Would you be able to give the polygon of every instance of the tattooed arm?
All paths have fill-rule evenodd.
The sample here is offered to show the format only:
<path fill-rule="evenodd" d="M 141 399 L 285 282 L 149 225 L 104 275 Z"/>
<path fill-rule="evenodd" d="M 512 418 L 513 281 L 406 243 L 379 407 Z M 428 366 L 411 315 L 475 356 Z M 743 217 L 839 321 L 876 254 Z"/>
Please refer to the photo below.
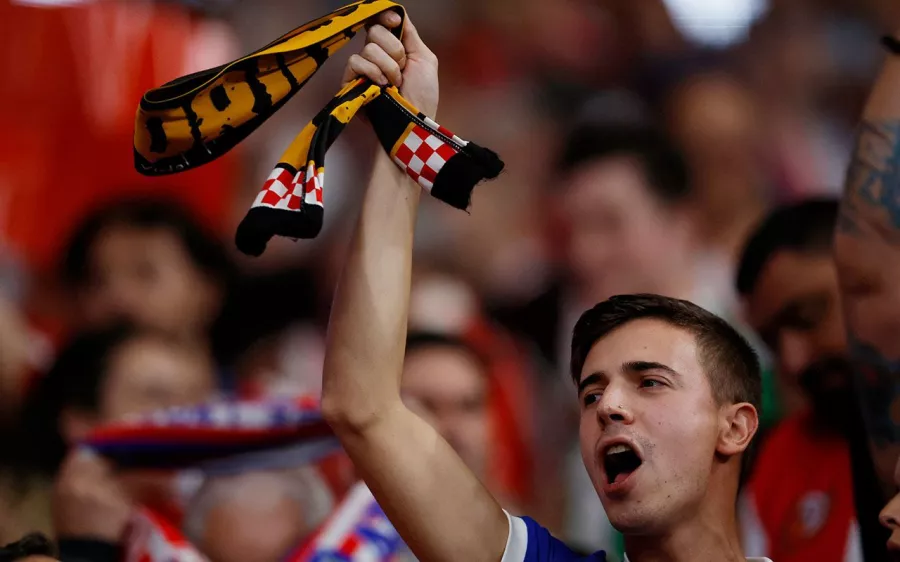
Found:
<path fill-rule="evenodd" d="M 857 143 L 847 175 L 835 241 L 835 252 L 850 343 L 859 373 L 858 381 L 876 466 L 881 480 L 886 485 L 893 481 L 892 475 L 900 446 L 900 57 L 893 56 L 888 60 L 869 98 L 858 133 Z"/>

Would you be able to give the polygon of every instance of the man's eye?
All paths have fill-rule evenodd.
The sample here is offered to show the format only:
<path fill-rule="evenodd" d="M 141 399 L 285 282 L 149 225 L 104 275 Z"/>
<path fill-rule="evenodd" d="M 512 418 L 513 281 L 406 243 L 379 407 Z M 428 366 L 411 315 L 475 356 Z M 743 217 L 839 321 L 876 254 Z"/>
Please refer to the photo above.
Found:
<path fill-rule="evenodd" d="M 597 392 L 591 392 L 585 394 L 583 398 L 583 402 L 585 406 L 589 406 L 595 403 L 600 399 L 601 393 Z"/>
<path fill-rule="evenodd" d="M 664 382 L 654 379 L 643 379 L 641 382 L 641 387 L 646 388 L 650 388 L 655 387 L 664 386 Z"/>

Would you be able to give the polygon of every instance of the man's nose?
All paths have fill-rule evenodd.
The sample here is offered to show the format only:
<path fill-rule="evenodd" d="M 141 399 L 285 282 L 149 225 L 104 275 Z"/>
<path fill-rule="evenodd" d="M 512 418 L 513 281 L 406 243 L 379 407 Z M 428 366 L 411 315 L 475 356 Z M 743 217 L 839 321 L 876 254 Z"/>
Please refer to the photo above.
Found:
<path fill-rule="evenodd" d="M 880 523 L 892 532 L 887 544 L 888 550 L 896 553 L 900 553 L 900 496 L 895 496 L 882 511 L 879 516 Z"/>
<path fill-rule="evenodd" d="M 784 331 L 780 336 L 779 347 L 779 367 L 782 373 L 789 376 L 793 379 L 797 379 L 800 375 L 814 360 L 812 349 L 809 341 L 802 335 Z"/>
<path fill-rule="evenodd" d="M 629 424 L 633 422 L 633 412 L 629 404 L 627 393 L 623 389 L 609 385 L 600 398 L 597 409 L 598 421 L 604 425 L 616 423 L 622 423 Z"/>

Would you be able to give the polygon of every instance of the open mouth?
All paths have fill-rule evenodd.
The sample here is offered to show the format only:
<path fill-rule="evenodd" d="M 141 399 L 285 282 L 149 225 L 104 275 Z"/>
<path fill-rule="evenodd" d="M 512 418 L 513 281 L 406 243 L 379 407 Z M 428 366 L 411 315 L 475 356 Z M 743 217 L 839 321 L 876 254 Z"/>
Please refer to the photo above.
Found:
<path fill-rule="evenodd" d="M 620 443 L 611 446 L 606 449 L 604 456 L 604 468 L 609 485 L 623 482 L 632 473 L 640 467 L 642 460 L 639 456 L 629 445 Z"/>

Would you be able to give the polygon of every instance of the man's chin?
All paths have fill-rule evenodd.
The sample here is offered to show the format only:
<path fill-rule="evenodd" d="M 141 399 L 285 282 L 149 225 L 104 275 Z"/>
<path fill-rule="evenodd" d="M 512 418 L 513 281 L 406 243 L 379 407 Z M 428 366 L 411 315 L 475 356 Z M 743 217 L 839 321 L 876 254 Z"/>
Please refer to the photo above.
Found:
<path fill-rule="evenodd" d="M 645 508 L 641 506 L 627 505 L 616 506 L 607 512 L 607 516 L 612 526 L 620 533 L 624 535 L 638 536 L 654 534 L 657 525 L 651 513 Z"/>

